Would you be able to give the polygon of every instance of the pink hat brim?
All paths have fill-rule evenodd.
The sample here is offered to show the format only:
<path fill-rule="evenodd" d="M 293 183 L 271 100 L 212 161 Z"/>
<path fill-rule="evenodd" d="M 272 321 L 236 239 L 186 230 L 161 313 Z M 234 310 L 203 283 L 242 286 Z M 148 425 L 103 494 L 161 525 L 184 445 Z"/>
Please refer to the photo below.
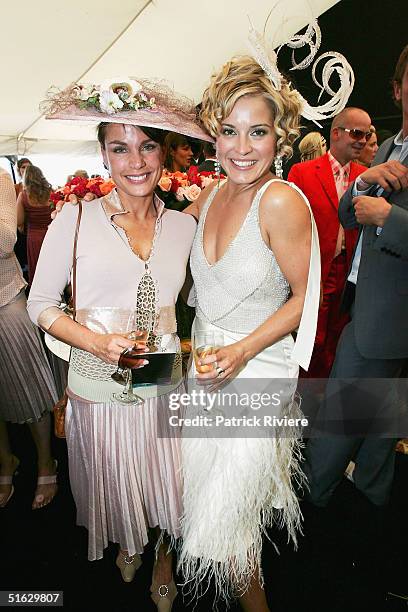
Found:
<path fill-rule="evenodd" d="M 101 112 L 94 108 L 86 108 L 82 109 L 73 104 L 64 109 L 51 114 L 47 114 L 46 119 L 50 119 L 87 121 L 97 123 L 104 122 L 135 125 L 142 127 L 150 127 L 182 134 L 189 137 L 213 143 L 214 139 L 206 132 L 190 117 L 182 112 L 170 111 L 158 106 L 153 109 L 149 109 L 133 111 L 121 111 L 111 114 Z"/>

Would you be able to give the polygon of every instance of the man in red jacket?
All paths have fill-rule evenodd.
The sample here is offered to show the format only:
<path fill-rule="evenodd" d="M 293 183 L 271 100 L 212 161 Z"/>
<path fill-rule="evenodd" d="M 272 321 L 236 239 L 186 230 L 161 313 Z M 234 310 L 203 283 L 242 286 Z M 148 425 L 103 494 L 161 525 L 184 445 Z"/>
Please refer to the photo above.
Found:
<path fill-rule="evenodd" d="M 307 377 L 328 378 L 334 359 L 337 343 L 343 328 L 349 320 L 349 316 L 340 312 L 341 298 L 358 235 L 358 229 L 343 230 L 338 217 L 338 202 L 352 181 L 367 168 L 352 161 L 358 157 L 372 133 L 370 132 L 371 120 L 369 115 L 361 109 L 350 107 L 345 109 L 335 117 L 332 123 L 330 135 L 330 149 L 326 154 L 316 159 L 293 165 L 289 173 L 288 180 L 296 184 L 308 198 L 315 217 L 319 236 L 321 255 L 321 272 L 323 299 L 319 312 L 315 345 Z"/>

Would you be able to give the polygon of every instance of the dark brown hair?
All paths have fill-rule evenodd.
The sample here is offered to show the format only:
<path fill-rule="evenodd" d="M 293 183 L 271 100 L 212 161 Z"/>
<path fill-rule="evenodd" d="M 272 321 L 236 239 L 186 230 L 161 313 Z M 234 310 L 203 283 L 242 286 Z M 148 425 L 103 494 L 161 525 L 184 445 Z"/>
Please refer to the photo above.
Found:
<path fill-rule="evenodd" d="M 26 164 L 32 165 L 30 164 L 32 164 L 30 160 L 27 158 L 23 157 L 18 160 L 16 164 L 17 166 L 18 171 L 21 177 L 21 167 Z"/>
<path fill-rule="evenodd" d="M 180 146 L 190 145 L 190 143 L 186 136 L 173 132 L 169 132 L 166 136 L 164 143 L 164 165 L 167 170 L 173 171 L 173 159 L 171 155 L 171 150 L 176 150 Z"/>
<path fill-rule="evenodd" d="M 50 184 L 44 176 L 40 168 L 31 164 L 26 169 L 23 180 L 24 187 L 31 202 L 30 203 L 43 205 L 48 203 L 52 188 Z"/>
<path fill-rule="evenodd" d="M 162 146 L 165 140 L 166 132 L 161 129 L 135 125 L 135 127 L 139 127 L 148 138 Z M 106 130 L 110 123 L 111 122 L 101 122 L 97 128 L 97 137 L 101 147 L 105 149 Z"/>

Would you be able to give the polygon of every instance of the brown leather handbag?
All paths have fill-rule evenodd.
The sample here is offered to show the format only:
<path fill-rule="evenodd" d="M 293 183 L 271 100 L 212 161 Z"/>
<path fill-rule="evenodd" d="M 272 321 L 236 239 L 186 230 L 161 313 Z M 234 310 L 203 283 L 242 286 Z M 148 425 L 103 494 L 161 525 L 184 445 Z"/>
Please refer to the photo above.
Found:
<path fill-rule="evenodd" d="M 58 438 L 65 438 L 65 415 L 68 398 L 65 390 L 64 393 L 55 405 L 53 409 L 54 419 L 54 435 Z M 78 214 L 76 228 L 74 237 L 72 269 L 72 303 L 73 319 L 75 322 L 76 316 L 76 272 L 77 250 L 77 245 L 80 223 L 82 215 L 82 202 L 78 201 Z"/>
<path fill-rule="evenodd" d="M 65 414 L 68 398 L 65 390 L 64 393 L 55 405 L 53 409 L 54 419 L 54 433 L 55 437 L 63 439 L 65 438 Z"/>

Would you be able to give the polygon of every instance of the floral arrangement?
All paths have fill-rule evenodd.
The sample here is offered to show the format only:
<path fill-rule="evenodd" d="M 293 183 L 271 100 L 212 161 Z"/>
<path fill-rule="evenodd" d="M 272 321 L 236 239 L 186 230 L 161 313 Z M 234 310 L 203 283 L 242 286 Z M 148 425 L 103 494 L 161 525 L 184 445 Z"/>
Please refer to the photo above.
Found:
<path fill-rule="evenodd" d="M 166 207 L 178 210 L 182 210 L 188 205 L 199 197 L 201 191 L 215 180 L 221 180 L 226 178 L 224 175 L 213 172 L 205 171 L 199 172 L 197 166 L 190 166 L 187 172 L 169 172 L 165 169 L 158 185 L 158 194 L 165 203 Z"/>
<path fill-rule="evenodd" d="M 102 112 L 113 114 L 119 111 L 148 109 L 151 110 L 156 109 L 155 98 L 147 96 L 142 90 L 142 85 L 138 82 L 128 78 L 117 77 L 117 78 L 101 83 L 99 86 L 78 84 L 73 88 L 73 92 L 77 99 L 77 103 L 80 108 L 86 108 L 93 107 Z"/>
<path fill-rule="evenodd" d="M 226 178 L 224 175 L 206 171 L 199 172 L 197 166 L 191 166 L 187 172 L 175 172 L 171 173 L 166 170 L 164 170 L 156 190 L 157 194 L 164 202 L 167 208 L 175 209 L 180 211 L 198 198 L 202 190 L 215 180 L 222 180 Z M 51 192 L 50 196 L 50 200 L 53 206 L 62 201 L 66 202 L 72 200 L 82 199 L 89 200 L 94 199 L 87 194 L 93 194 L 94 198 L 99 198 L 109 193 L 115 188 L 115 184 L 112 179 L 104 179 L 100 177 L 89 179 L 81 177 L 75 177 L 62 187 Z"/>
<path fill-rule="evenodd" d="M 89 179 L 81 177 L 75 177 L 63 187 L 51 192 L 50 199 L 54 206 L 61 201 L 70 201 L 71 196 L 75 196 L 75 199 L 79 198 L 80 199 L 84 198 L 86 194 L 91 193 L 97 198 L 101 197 L 108 194 L 115 187 L 115 183 L 110 179 L 106 180 L 100 177 Z"/>

